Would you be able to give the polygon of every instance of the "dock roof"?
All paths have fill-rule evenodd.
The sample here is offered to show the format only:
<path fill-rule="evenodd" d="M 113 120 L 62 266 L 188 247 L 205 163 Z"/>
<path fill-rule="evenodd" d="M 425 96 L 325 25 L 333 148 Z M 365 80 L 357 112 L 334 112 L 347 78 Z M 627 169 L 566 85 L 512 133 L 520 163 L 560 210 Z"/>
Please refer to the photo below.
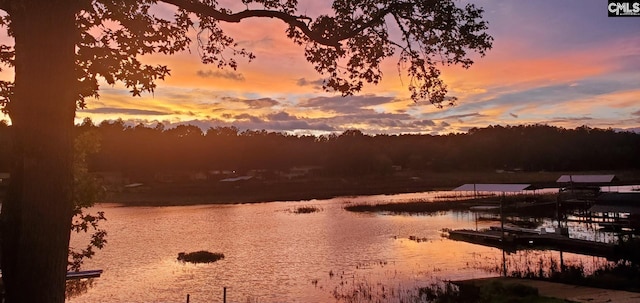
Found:
<path fill-rule="evenodd" d="M 591 184 L 598 183 L 610 183 L 618 180 L 615 175 L 611 174 L 612 175 L 563 175 L 558 178 L 556 182 L 559 183 L 593 183 Z"/>
<path fill-rule="evenodd" d="M 530 184 L 464 184 L 452 190 L 455 191 L 477 191 L 498 192 L 520 192 L 524 190 L 532 189 Z"/>

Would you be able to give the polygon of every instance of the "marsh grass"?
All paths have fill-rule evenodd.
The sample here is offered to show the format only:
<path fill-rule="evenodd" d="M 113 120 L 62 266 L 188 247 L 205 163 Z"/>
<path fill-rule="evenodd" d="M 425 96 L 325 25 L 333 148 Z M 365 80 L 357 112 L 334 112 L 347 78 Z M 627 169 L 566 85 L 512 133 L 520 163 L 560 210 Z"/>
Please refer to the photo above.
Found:
<path fill-rule="evenodd" d="M 460 283 L 438 282 L 423 286 L 406 287 L 398 286 L 388 286 L 381 283 L 371 283 L 365 280 L 343 284 L 333 289 L 332 294 L 336 301 L 348 303 L 357 302 L 400 302 L 404 303 L 425 302 L 439 303 L 452 302 L 492 302 L 499 303 L 506 302 L 533 303 L 555 303 L 566 302 L 562 299 L 559 299 L 539 296 L 538 289 L 518 283 L 505 283 L 498 281 L 494 281 L 476 284 L 468 283 Z"/>
<path fill-rule="evenodd" d="M 469 208 L 469 204 L 462 202 L 406 202 L 404 203 L 369 204 L 363 204 L 349 205 L 344 208 L 345 210 L 355 212 L 379 212 L 402 213 L 434 213 L 452 210 L 465 210 Z"/>
<path fill-rule="evenodd" d="M 223 253 L 216 253 L 205 251 L 198 251 L 194 252 L 186 253 L 181 251 L 178 255 L 177 260 L 182 262 L 197 263 L 212 263 L 222 259 L 225 257 Z"/>
<path fill-rule="evenodd" d="M 625 290 L 635 292 L 640 292 L 640 266 L 639 264 L 626 261 L 620 261 L 615 264 L 606 266 L 597 270 L 591 275 L 586 277 L 585 284 L 600 287 L 605 287 L 607 288 Z"/>
<path fill-rule="evenodd" d="M 602 260 L 593 264 L 586 264 L 582 262 L 566 262 L 562 264 L 559 259 L 546 255 L 540 255 L 536 257 L 521 256 L 516 258 L 508 258 L 506 262 L 507 272 L 508 277 L 539 280 L 592 287 L 621 290 L 635 292 L 640 292 L 640 264 L 626 260 L 621 260 L 614 262 Z M 492 273 L 503 274 L 502 264 L 497 259 L 495 264 L 489 266 L 485 263 L 481 264 L 474 268 L 482 269 Z"/>
<path fill-rule="evenodd" d="M 438 194 L 434 196 L 434 201 L 452 201 L 472 199 L 481 198 L 493 198 L 498 196 L 493 193 L 480 193 L 460 192 L 456 192 L 452 191 L 446 193 Z"/>
<path fill-rule="evenodd" d="M 493 206 L 500 205 L 501 197 L 493 195 L 488 195 L 477 198 L 455 199 L 450 196 L 448 200 L 436 201 L 431 202 L 427 200 L 415 200 L 403 202 L 385 202 L 373 204 L 359 204 L 345 203 L 345 210 L 353 212 L 377 212 L 397 214 L 435 214 L 450 211 L 465 211 L 474 206 L 482 205 Z M 525 213 L 540 217 L 549 217 L 555 214 L 555 207 L 551 207 L 547 204 L 535 204 L 538 203 L 549 203 L 555 201 L 556 194 L 518 194 L 514 195 L 509 195 L 504 197 L 504 211 L 508 214 L 514 214 Z M 499 213 L 499 208 L 494 211 Z"/>
<path fill-rule="evenodd" d="M 406 288 L 402 286 L 391 286 L 380 283 L 373 283 L 365 279 L 359 280 L 355 279 L 351 281 L 347 280 L 343 281 L 331 291 L 331 293 L 336 302 L 346 303 L 365 302 L 395 302 L 399 303 L 402 302 L 406 303 L 415 302 L 428 302 L 420 299 L 421 294 L 418 287 L 414 288 Z"/>
<path fill-rule="evenodd" d="M 310 205 L 306 205 L 308 206 L 301 206 L 297 207 L 292 210 L 292 213 L 297 214 L 307 214 L 312 213 L 319 212 L 323 209 L 321 208 L 316 206 Z"/>
<path fill-rule="evenodd" d="M 429 240 L 428 238 L 424 237 L 420 237 L 411 235 L 411 236 L 408 237 L 409 240 L 414 241 L 418 243 L 424 242 L 428 242 Z"/>

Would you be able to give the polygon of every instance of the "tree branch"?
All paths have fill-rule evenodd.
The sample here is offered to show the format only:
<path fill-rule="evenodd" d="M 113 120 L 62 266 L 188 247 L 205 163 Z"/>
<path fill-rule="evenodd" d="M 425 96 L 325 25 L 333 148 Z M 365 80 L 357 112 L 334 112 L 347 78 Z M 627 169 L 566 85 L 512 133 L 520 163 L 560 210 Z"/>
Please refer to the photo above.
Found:
<path fill-rule="evenodd" d="M 340 41 L 354 37 L 358 34 L 371 27 L 383 20 L 386 15 L 392 13 L 397 10 L 401 8 L 405 9 L 407 8 L 411 8 L 413 4 L 407 3 L 402 3 L 394 2 L 387 7 L 379 11 L 374 15 L 368 21 L 361 24 L 356 28 L 352 30 L 345 32 L 346 33 L 335 38 L 336 40 Z"/>
<path fill-rule="evenodd" d="M 286 23 L 299 29 L 312 40 L 323 45 L 334 47 L 340 47 L 340 41 L 334 38 L 328 38 L 317 32 L 312 31 L 307 24 L 303 20 L 311 21 L 311 18 L 304 16 L 294 16 L 284 12 L 268 10 L 245 10 L 237 13 L 227 14 L 212 7 L 197 1 L 185 0 L 160 0 L 163 2 L 177 6 L 190 12 L 210 17 L 220 21 L 235 23 L 239 22 L 244 19 L 254 17 L 263 17 L 280 19 Z"/>

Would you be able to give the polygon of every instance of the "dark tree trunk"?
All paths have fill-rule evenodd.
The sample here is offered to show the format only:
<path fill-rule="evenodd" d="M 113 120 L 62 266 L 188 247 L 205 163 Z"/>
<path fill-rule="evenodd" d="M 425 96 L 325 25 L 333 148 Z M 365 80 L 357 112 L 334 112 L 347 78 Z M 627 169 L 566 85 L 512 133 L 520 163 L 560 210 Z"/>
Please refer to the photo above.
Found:
<path fill-rule="evenodd" d="M 65 283 L 72 203 L 72 131 L 75 113 L 74 74 L 74 55 L 75 15 L 69 4 L 76 2 L 65 0 L 26 0 L 12 2 L 8 10 L 11 20 L 11 27 L 15 40 L 15 93 L 8 108 L 14 129 L 15 141 L 10 184 L 7 196 L 2 208 L 2 271 L 6 294 L 6 302 L 64 302 Z"/>

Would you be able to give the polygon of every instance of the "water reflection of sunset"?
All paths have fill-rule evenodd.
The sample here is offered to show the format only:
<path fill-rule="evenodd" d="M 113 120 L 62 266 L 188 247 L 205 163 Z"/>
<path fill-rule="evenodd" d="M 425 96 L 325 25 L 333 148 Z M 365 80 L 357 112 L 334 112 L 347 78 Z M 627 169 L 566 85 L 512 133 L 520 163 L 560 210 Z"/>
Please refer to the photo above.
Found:
<path fill-rule="evenodd" d="M 442 192 L 392 195 L 366 196 L 307 201 L 254 204 L 165 207 L 123 207 L 107 204 L 97 206 L 108 213 L 104 228 L 109 231 L 109 244 L 86 264 L 86 268 L 101 268 L 105 271 L 88 292 L 70 300 L 70 302 L 181 301 L 189 293 L 193 301 L 217 301 L 224 287 L 228 288 L 228 299 L 233 302 L 251 300 L 263 302 L 299 301 L 310 302 L 325 302 L 332 299 L 335 291 L 345 295 L 360 287 L 371 288 L 380 293 L 384 290 L 407 291 L 439 281 L 467 279 L 502 275 L 503 260 L 509 274 L 540 273 L 540 263 L 545 274 L 561 263 L 560 252 L 524 250 L 503 255 L 500 249 L 442 238 L 443 228 L 483 229 L 496 224 L 493 220 L 476 221 L 476 216 L 470 212 L 444 212 L 428 215 L 398 215 L 347 212 L 343 207 L 352 203 L 399 202 L 418 198 L 425 199 L 444 196 Z M 184 264 L 176 260 L 178 252 L 205 250 L 223 253 L 226 258 L 210 264 Z M 604 259 L 565 253 L 561 257 L 565 265 L 582 265 L 587 272 L 607 263 Z M 297 214 L 292 210 L 301 206 L 313 206 L 319 211 L 306 214 Z M 71 243 L 82 243 L 83 238 L 75 237 Z"/>

